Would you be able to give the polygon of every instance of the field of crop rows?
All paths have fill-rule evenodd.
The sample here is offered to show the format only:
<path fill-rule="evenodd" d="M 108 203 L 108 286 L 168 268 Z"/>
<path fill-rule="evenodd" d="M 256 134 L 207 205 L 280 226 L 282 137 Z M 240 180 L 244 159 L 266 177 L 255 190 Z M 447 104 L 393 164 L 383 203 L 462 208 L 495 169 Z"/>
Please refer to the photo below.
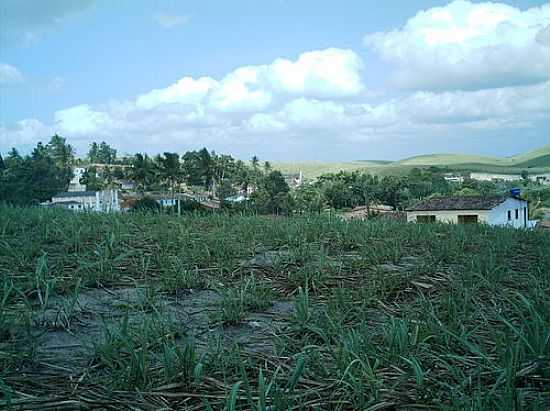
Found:
<path fill-rule="evenodd" d="M 275 217 L 212 215 L 73 214 L 59 210 L 0 207 L 0 409 L 213 410 L 407 410 L 416 409 L 475 410 L 550 409 L 550 232 L 494 229 L 484 226 L 419 225 L 388 221 L 348 222 L 325 216 Z"/>

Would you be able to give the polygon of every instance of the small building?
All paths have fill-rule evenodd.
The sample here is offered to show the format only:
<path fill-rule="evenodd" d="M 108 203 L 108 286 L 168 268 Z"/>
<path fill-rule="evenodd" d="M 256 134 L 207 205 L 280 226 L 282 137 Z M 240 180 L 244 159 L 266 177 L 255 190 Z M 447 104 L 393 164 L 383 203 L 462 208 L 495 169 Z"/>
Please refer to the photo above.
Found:
<path fill-rule="evenodd" d="M 148 196 L 149 196 L 155 200 L 161 207 L 173 207 L 177 206 L 178 199 L 182 199 L 182 194 L 178 193 L 149 193 Z"/>
<path fill-rule="evenodd" d="M 346 220 L 365 220 L 373 216 L 391 214 L 395 213 L 395 209 L 391 206 L 383 204 L 373 204 L 369 206 L 358 206 L 352 209 L 351 211 L 343 212 L 341 216 Z"/>
<path fill-rule="evenodd" d="M 135 182 L 131 180 L 125 179 L 120 179 L 116 181 L 116 183 L 120 189 L 126 191 L 131 191 L 135 190 L 136 186 Z"/>
<path fill-rule="evenodd" d="M 72 169 L 73 175 L 73 176 L 69 183 L 68 191 L 71 192 L 79 192 L 86 191 L 86 185 L 81 184 L 80 181 L 84 175 L 86 171 L 86 169 L 82 167 L 76 167 Z"/>
<path fill-rule="evenodd" d="M 464 181 L 464 176 L 460 175 L 456 175 L 451 173 L 446 173 L 444 176 L 444 178 L 447 182 L 452 183 L 463 183 Z"/>
<path fill-rule="evenodd" d="M 84 207 L 82 203 L 75 201 L 69 200 L 71 201 L 59 201 L 55 202 L 55 206 L 58 207 L 70 210 L 77 211 L 83 211 Z"/>
<path fill-rule="evenodd" d="M 407 209 L 407 221 L 420 223 L 441 222 L 460 224 L 477 223 L 484 223 L 492 225 L 510 226 L 516 228 L 530 228 L 535 223 L 528 219 L 528 202 L 516 196 L 494 196 L 488 197 L 471 196 L 467 197 L 452 197 L 434 198 L 421 201 L 414 207 Z"/>
<path fill-rule="evenodd" d="M 501 174 L 495 173 L 475 172 L 470 173 L 470 178 L 474 180 L 483 181 L 490 181 L 497 182 L 501 181 L 508 182 L 523 180 L 522 174 Z M 531 181 L 543 185 L 550 185 L 550 173 L 528 173 L 526 178 Z"/>
<path fill-rule="evenodd" d="M 66 208 L 68 208 L 63 205 L 71 203 L 78 203 L 82 205 L 81 209 L 86 210 L 91 210 L 95 209 L 96 203 L 96 191 L 69 191 L 56 194 L 52 199 L 52 204 L 56 206 L 60 206 Z"/>
<path fill-rule="evenodd" d="M 497 182 L 501 181 L 508 182 L 518 181 L 522 179 L 521 174 L 503 174 L 497 173 L 475 172 L 470 173 L 470 177 L 472 180 L 483 181 L 490 181 Z"/>
<path fill-rule="evenodd" d="M 298 187 L 302 184 L 304 180 L 302 171 L 297 172 L 299 173 L 287 173 L 283 174 L 283 177 L 289 186 L 289 187 L 294 188 Z"/>
<path fill-rule="evenodd" d="M 51 205 L 77 211 L 82 211 L 86 210 L 102 212 L 116 211 L 120 211 L 120 205 L 118 195 L 118 190 L 105 190 L 101 191 L 69 191 L 59 193 L 52 197 Z"/>
<path fill-rule="evenodd" d="M 241 194 L 237 194 L 239 195 L 235 195 L 224 198 L 224 201 L 230 203 L 241 203 L 248 200 L 249 199 L 245 196 Z"/>
<path fill-rule="evenodd" d="M 547 173 L 543 174 L 537 174 L 529 175 L 528 177 L 530 180 L 542 185 L 550 185 L 550 173 Z"/>

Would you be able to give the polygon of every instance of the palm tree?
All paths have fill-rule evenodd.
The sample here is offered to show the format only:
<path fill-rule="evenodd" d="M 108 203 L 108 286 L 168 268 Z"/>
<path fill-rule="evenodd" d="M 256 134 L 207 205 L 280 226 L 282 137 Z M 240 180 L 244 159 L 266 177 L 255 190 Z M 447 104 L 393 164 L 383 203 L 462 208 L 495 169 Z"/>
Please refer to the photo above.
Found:
<path fill-rule="evenodd" d="M 71 145 L 67 143 L 65 138 L 64 138 L 56 134 L 51 137 L 50 142 L 46 145 L 46 149 L 51 158 L 53 159 L 57 167 L 61 170 L 63 179 L 66 183 L 67 186 L 73 175 L 72 167 L 74 162 L 74 149 Z"/>
<path fill-rule="evenodd" d="M 172 194 L 173 201 L 175 202 L 175 189 L 178 182 L 181 176 L 181 168 L 179 155 L 176 153 L 165 152 L 163 157 L 160 157 L 159 172 L 160 176 L 166 181 L 168 182 L 170 190 Z M 178 201 L 178 215 L 179 213 L 179 199 Z"/>
<path fill-rule="evenodd" d="M 205 189 L 209 189 L 212 183 L 213 175 L 213 163 L 212 158 L 210 154 L 206 148 L 202 148 L 198 153 L 199 168 L 204 184 Z"/>
<path fill-rule="evenodd" d="M 132 162 L 133 166 L 131 170 L 131 175 L 132 179 L 138 183 L 138 187 L 143 191 L 148 187 L 154 174 L 153 165 L 150 159 L 146 154 L 136 153 Z"/>

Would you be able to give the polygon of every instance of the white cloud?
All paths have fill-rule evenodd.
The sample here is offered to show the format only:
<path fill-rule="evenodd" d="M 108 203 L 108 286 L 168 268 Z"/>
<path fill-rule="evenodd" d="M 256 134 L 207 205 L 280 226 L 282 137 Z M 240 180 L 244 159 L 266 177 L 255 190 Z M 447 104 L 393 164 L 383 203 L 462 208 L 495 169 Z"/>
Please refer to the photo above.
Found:
<path fill-rule="evenodd" d="M 15 67 L 4 63 L 0 63 L 0 84 L 18 83 L 23 81 L 24 77 L 20 71 Z"/>
<path fill-rule="evenodd" d="M 462 91 L 441 93 L 425 92 L 418 92 L 413 94 L 399 103 L 400 112 L 407 115 L 413 122 L 437 124 L 472 123 L 492 120 L 502 124 L 534 122 L 541 119 L 550 119 L 550 81 L 538 85 L 518 87 L 512 87 L 466 92 Z"/>
<path fill-rule="evenodd" d="M 250 117 L 250 119 L 246 120 L 244 124 L 244 128 L 254 133 L 265 133 L 280 132 L 288 129 L 285 123 L 276 119 L 273 115 L 264 113 L 256 113 Z"/>
<path fill-rule="evenodd" d="M 322 51 L 304 53 L 293 61 L 278 59 L 271 64 L 239 67 L 217 80 L 207 76 L 197 78 L 185 77 L 168 87 L 154 90 L 123 101 L 112 101 L 96 106 L 82 104 L 54 112 L 53 125 L 49 126 L 32 119 L 22 121 L 10 128 L 0 126 L 0 143 L 19 145 L 44 140 L 56 132 L 69 138 L 81 153 L 85 152 L 89 143 L 100 138 L 111 142 L 122 151 L 148 151 L 179 150 L 206 145 L 219 151 L 226 150 L 235 153 L 236 147 L 254 147 L 267 141 L 281 152 L 290 144 L 315 144 L 316 150 L 324 146 L 351 146 L 363 141 L 383 141 L 390 145 L 395 141 L 409 137 L 441 139 L 454 134 L 459 140 L 465 133 L 514 130 L 521 128 L 540 129 L 550 124 L 550 80 L 539 84 L 464 91 L 420 91 L 390 95 L 382 93 L 374 94 L 364 90 L 360 75 L 361 65 L 359 57 L 345 50 L 330 49 Z M 331 69 L 330 60 L 335 62 L 334 79 L 329 74 Z"/>
<path fill-rule="evenodd" d="M 171 29 L 189 22 L 191 16 L 183 15 L 176 15 L 164 13 L 159 13 L 154 16 L 154 20 L 164 29 Z"/>
<path fill-rule="evenodd" d="M 203 77 L 196 79 L 185 77 L 169 87 L 155 90 L 138 97 L 137 103 L 139 107 L 148 109 L 168 104 L 206 104 L 209 108 L 227 112 L 251 112 L 264 110 L 276 101 L 302 96 L 317 98 L 343 98 L 360 94 L 364 88 L 361 79 L 363 64 L 359 56 L 351 50 L 330 48 L 328 49 L 303 53 L 294 61 L 286 59 L 277 59 L 268 65 L 246 66 L 235 69 L 218 81 L 209 77 Z"/>
<path fill-rule="evenodd" d="M 397 65 L 392 77 L 393 84 L 406 89 L 443 90 L 461 89 L 468 90 L 538 83 L 550 79 L 550 4 L 525 10 L 498 3 L 473 3 L 469 1 L 457 0 L 445 6 L 421 11 L 407 21 L 401 29 L 366 35 L 364 43 L 375 50 L 386 60 Z"/>
<path fill-rule="evenodd" d="M 244 128 L 256 132 L 262 132 L 269 133 L 286 131 L 291 130 L 295 131 L 300 130 L 333 129 L 341 127 L 347 122 L 348 118 L 345 112 L 345 106 L 341 103 L 330 101 L 323 101 L 301 97 L 290 101 L 283 106 L 279 111 L 268 113 L 259 113 L 255 114 L 243 124 Z"/>
<path fill-rule="evenodd" d="M 208 77 L 202 77 L 196 80 L 190 77 L 184 77 L 174 84 L 164 89 L 156 89 L 148 93 L 138 96 L 136 103 L 139 108 L 150 109 L 165 104 L 197 104 L 201 103 L 211 90 L 217 86 L 218 82 Z"/>
<path fill-rule="evenodd" d="M 272 100 L 272 95 L 262 77 L 264 67 L 247 66 L 239 68 L 223 78 L 219 86 L 212 94 L 209 103 L 212 107 L 219 110 L 228 112 L 237 111 L 251 112 L 264 110 L 269 106 Z"/>
<path fill-rule="evenodd" d="M 345 113 L 345 109 L 343 105 L 332 101 L 321 101 L 313 99 L 300 98 L 287 103 L 279 115 L 279 116 L 295 127 L 302 128 L 309 128 L 336 127 L 345 121 L 347 117 Z"/>
<path fill-rule="evenodd" d="M 51 129 L 38 120 L 33 118 L 29 119 L 25 119 L 17 122 L 14 127 L 9 128 L 0 124 L 0 151 L 6 151 L 12 147 L 18 147 L 16 148 L 31 146 L 35 144 L 39 141 L 45 139 L 46 136 L 51 135 Z"/>
<path fill-rule="evenodd" d="M 536 36 L 536 42 L 544 46 L 549 47 L 550 47 L 550 24 L 547 25 L 547 26 L 539 31 Z"/>
<path fill-rule="evenodd" d="M 113 123 L 108 113 L 93 110 L 89 105 L 83 104 L 55 112 L 54 116 L 55 124 L 63 133 L 80 135 L 84 134 L 101 133 L 107 131 L 107 129 L 113 125 Z"/>
<path fill-rule="evenodd" d="M 282 92 L 317 97 L 340 97 L 359 94 L 363 89 L 360 74 L 363 68 L 363 64 L 359 56 L 354 51 L 332 48 L 324 50 L 302 53 L 295 62 L 284 59 L 276 59 L 268 68 L 268 78 L 274 89 Z"/>
<path fill-rule="evenodd" d="M 512 87 L 475 91 L 457 91 L 440 93 L 428 92 L 417 92 L 398 98 L 390 99 L 377 104 L 358 103 L 352 102 L 342 103 L 330 101 L 322 101 L 300 98 L 287 103 L 281 110 L 269 114 L 263 113 L 254 115 L 246 125 L 252 130 L 258 129 L 264 132 L 275 132 L 293 130 L 311 130 L 320 129 L 331 130 L 336 135 L 344 135 L 350 130 L 360 130 L 367 127 L 370 131 L 394 127 L 404 130 L 412 126 L 420 127 L 446 126 L 449 130 L 457 126 L 477 127 L 481 124 L 493 128 L 535 127 L 537 122 L 550 122 L 550 81 L 532 86 Z"/>

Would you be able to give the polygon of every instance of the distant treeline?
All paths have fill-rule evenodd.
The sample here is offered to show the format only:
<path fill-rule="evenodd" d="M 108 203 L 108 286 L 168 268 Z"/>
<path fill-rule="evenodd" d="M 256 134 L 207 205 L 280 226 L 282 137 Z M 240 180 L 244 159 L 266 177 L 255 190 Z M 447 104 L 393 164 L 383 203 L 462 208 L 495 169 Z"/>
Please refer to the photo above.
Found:
<path fill-rule="evenodd" d="M 268 161 L 261 163 L 255 155 L 249 162 L 235 159 L 231 156 L 208 151 L 206 148 L 196 151 L 188 151 L 182 154 L 167 152 L 155 156 L 139 153 L 131 156 L 117 157 L 117 151 L 106 143 L 92 143 L 86 157 L 81 159 L 75 157 L 75 151 L 65 138 L 54 135 L 47 144 L 39 143 L 29 155 L 23 156 L 13 147 L 4 160 L 0 155 L 0 201 L 22 205 L 32 205 L 48 200 L 57 193 L 66 190 L 73 175 L 72 169 L 76 166 L 86 166 L 86 171 L 79 182 L 86 185 L 88 190 L 98 190 L 114 187 L 117 180 L 128 179 L 136 182 L 137 190 L 142 192 L 161 190 L 175 193 L 184 184 L 199 190 L 209 191 L 215 197 L 223 200 L 240 192 L 254 191 L 251 198 L 257 211 L 264 212 L 282 212 L 289 209 L 289 187 L 281 173 L 273 169 Z"/>
<path fill-rule="evenodd" d="M 184 185 L 198 191 L 206 191 L 221 201 L 222 207 L 264 213 L 321 212 L 327 208 L 343 209 L 380 203 L 402 210 L 420 199 L 432 196 L 492 195 L 505 193 L 512 185 L 521 185 L 537 204 L 544 204 L 550 201 L 550 189 L 538 187 L 524 176 L 520 182 L 508 183 L 496 183 L 488 181 L 478 181 L 465 178 L 463 182 L 448 181 L 445 177 L 448 170 L 438 167 L 414 168 L 407 175 L 379 177 L 359 171 L 325 174 L 313 181 L 306 181 L 292 191 L 281 173 L 273 169 L 268 161 L 261 163 L 255 155 L 250 161 L 235 160 L 231 155 L 218 154 L 205 148 L 180 154 L 168 151 L 155 156 L 139 153 L 128 156 L 119 157 L 116 150 L 105 142 L 92 143 L 85 158 L 76 158 L 73 147 L 62 137 L 54 135 L 47 144 L 38 143 L 30 155 L 22 156 L 13 148 L 3 160 L 0 155 L 0 201 L 23 205 L 31 205 L 48 200 L 57 193 L 67 189 L 74 166 L 85 166 L 86 170 L 80 182 L 87 185 L 88 190 L 98 190 L 114 187 L 117 181 L 125 179 L 132 180 L 140 192 L 156 191 L 177 192 Z M 246 200 L 239 203 L 224 201 L 240 193 L 244 194 L 251 193 Z"/>

